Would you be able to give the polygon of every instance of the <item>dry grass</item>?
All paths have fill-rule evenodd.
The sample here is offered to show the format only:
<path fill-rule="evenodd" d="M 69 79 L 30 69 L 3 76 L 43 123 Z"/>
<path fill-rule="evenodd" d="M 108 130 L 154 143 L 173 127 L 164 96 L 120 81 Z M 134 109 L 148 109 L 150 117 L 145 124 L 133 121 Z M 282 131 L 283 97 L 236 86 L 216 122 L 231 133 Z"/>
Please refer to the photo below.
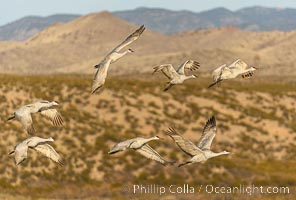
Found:
<path fill-rule="evenodd" d="M 127 76 L 108 78 L 105 89 L 101 93 L 90 96 L 91 76 L 66 76 L 28 77 L 0 75 L 1 122 L 0 149 L 0 191 L 8 195 L 6 199 L 13 198 L 8 194 L 37 198 L 47 197 L 61 199 L 97 199 L 122 199 L 121 185 L 134 183 L 167 185 L 172 184 L 209 184 L 234 186 L 238 184 L 258 184 L 268 186 L 288 186 L 295 189 L 296 176 L 295 171 L 295 134 L 296 128 L 295 119 L 296 107 L 293 100 L 296 96 L 295 83 L 289 82 L 255 80 L 230 81 L 210 90 L 206 89 L 210 79 L 202 78 L 174 88 L 166 94 L 162 92 L 164 82 L 154 78 L 152 83 L 148 78 Z M 230 155 L 210 160 L 204 164 L 190 165 L 184 168 L 166 167 L 144 158 L 132 151 L 123 152 L 110 156 L 106 153 L 115 143 L 128 138 L 142 135 L 146 137 L 154 135 L 162 136 L 163 140 L 150 143 L 168 160 L 176 159 L 180 162 L 188 159 L 163 132 L 172 125 L 187 138 L 196 143 L 207 119 L 213 115 L 217 117 L 218 133 L 213 145 L 213 151 L 230 150 Z M 61 103 L 60 110 L 65 120 L 65 126 L 61 128 L 53 127 L 39 116 L 35 116 L 37 135 L 43 137 L 54 137 L 56 141 L 53 145 L 64 157 L 66 165 L 62 168 L 32 151 L 29 152 L 29 158 L 20 166 L 15 166 L 12 158 L 7 155 L 14 145 L 28 136 L 16 122 L 8 123 L 4 120 L 19 106 L 30 102 L 35 99 L 57 100 Z M 202 194 L 201 198 L 214 199 L 235 199 L 230 196 L 218 196 Z M 255 199 L 280 199 L 281 196 L 259 196 Z M 185 195 L 176 197 L 164 197 L 168 199 L 195 198 Z M 138 196 L 133 198 L 144 199 L 148 196 Z M 247 199 L 243 196 L 239 199 Z"/>

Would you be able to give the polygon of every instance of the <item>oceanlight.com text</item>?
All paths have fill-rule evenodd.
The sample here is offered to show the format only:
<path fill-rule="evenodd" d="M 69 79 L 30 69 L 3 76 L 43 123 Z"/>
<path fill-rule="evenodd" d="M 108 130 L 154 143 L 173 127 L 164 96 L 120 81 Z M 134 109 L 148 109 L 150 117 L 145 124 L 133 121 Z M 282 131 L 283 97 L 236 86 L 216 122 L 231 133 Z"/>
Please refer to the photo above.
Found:
<path fill-rule="evenodd" d="M 188 185 L 190 184 L 176 185 L 174 184 L 165 186 L 156 184 L 133 184 L 131 185 L 125 185 L 122 187 L 122 191 L 129 194 L 156 194 L 160 195 L 169 194 L 197 194 L 201 193 L 208 194 L 243 194 L 248 195 L 263 194 L 267 195 L 276 194 L 290 194 L 290 188 L 285 186 L 267 186 L 249 185 L 227 186 L 215 186 L 210 184 L 206 185 Z"/>

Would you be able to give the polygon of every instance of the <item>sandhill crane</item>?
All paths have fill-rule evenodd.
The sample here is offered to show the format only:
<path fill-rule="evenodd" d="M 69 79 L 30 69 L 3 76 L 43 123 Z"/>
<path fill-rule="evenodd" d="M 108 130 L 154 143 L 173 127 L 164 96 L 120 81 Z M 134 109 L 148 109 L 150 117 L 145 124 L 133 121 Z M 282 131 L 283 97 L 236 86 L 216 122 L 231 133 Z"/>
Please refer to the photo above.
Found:
<path fill-rule="evenodd" d="M 109 53 L 107 55 L 100 63 L 95 66 L 96 69 L 97 67 L 97 71 L 95 75 L 92 86 L 92 90 L 91 94 L 95 93 L 98 90 L 104 85 L 107 75 L 108 69 L 110 65 L 118 60 L 126 54 L 134 52 L 131 48 L 123 52 L 120 52 L 120 50 L 137 40 L 141 35 L 144 31 L 145 29 L 144 25 L 143 25 L 130 35 L 120 44 L 116 47 Z"/>
<path fill-rule="evenodd" d="M 38 137 L 34 136 L 27 139 L 17 145 L 16 146 L 14 150 L 9 153 L 9 155 L 15 153 L 15 161 L 16 165 L 18 165 L 24 161 L 27 157 L 27 152 L 29 148 L 33 149 L 47 157 L 61 165 L 65 164 L 64 163 L 60 156 L 54 149 L 51 145 L 47 144 L 47 142 L 52 142 L 54 141 L 53 138 L 49 138 L 45 139 Z"/>
<path fill-rule="evenodd" d="M 182 84 L 185 80 L 193 78 L 197 78 L 197 76 L 195 75 L 186 76 L 184 72 L 186 70 L 184 69 L 189 69 L 192 71 L 198 69 L 200 65 L 197 61 L 191 60 L 187 60 L 179 66 L 177 70 L 176 71 L 172 65 L 173 64 L 164 64 L 159 66 L 153 67 L 154 71 L 153 73 L 160 71 L 166 76 L 169 80 L 168 84 L 164 90 L 165 91 L 169 90 L 172 86 L 179 84 Z"/>
<path fill-rule="evenodd" d="M 14 112 L 13 116 L 9 117 L 8 120 L 17 119 L 22 125 L 24 129 L 26 129 L 27 133 L 32 134 L 36 131 L 35 130 L 33 126 L 33 122 L 31 114 L 33 114 L 39 112 L 44 116 L 52 121 L 53 125 L 56 126 L 62 126 L 63 122 L 63 120 L 61 116 L 58 111 L 54 108 L 52 107 L 59 105 L 58 102 L 54 101 L 51 102 L 42 100 L 34 103 L 23 106 Z"/>
<path fill-rule="evenodd" d="M 186 162 L 179 165 L 179 167 L 183 166 L 190 163 L 204 162 L 208 159 L 214 157 L 216 157 L 222 155 L 229 154 L 229 152 L 225 151 L 218 153 L 212 152 L 210 149 L 213 140 L 216 134 L 216 121 L 214 116 L 207 121 L 207 122 L 203 130 L 201 138 L 197 146 L 190 141 L 185 139 L 177 133 L 175 129 L 171 128 L 165 133 L 170 136 L 176 143 L 180 149 L 193 158 L 191 158 L 191 159 Z"/>
<path fill-rule="evenodd" d="M 254 67 L 249 67 L 245 62 L 240 59 L 237 60 L 228 66 L 225 64 L 223 65 L 214 70 L 212 74 L 213 80 L 215 82 L 210 85 L 209 84 L 209 88 L 224 80 L 229 79 L 233 79 L 241 75 L 244 79 L 245 78 L 253 76 L 254 71 L 258 68 Z"/>
<path fill-rule="evenodd" d="M 147 144 L 149 142 L 153 140 L 159 140 L 159 138 L 158 136 L 154 136 L 156 137 L 146 138 L 139 137 L 135 138 L 126 140 L 119 143 L 114 146 L 108 153 L 110 154 L 114 154 L 118 152 L 123 151 L 127 149 L 132 149 L 138 152 L 147 158 L 150 159 L 154 160 L 161 163 L 161 164 L 165 166 L 168 164 L 173 164 L 176 162 L 168 162 L 163 159 L 159 154 L 158 152 L 157 152 Z"/>

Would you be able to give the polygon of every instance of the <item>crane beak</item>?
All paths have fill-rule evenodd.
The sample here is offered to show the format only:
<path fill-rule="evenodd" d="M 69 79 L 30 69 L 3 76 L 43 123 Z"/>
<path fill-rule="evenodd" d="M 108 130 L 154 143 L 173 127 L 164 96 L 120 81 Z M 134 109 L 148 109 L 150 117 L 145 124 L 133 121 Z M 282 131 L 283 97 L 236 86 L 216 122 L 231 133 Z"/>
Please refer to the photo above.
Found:
<path fill-rule="evenodd" d="M 109 151 L 108 154 L 114 154 L 121 151 L 122 150 L 115 149 L 113 149 Z"/>
<path fill-rule="evenodd" d="M 9 121 L 15 118 L 15 116 L 12 116 L 8 118 L 7 121 Z"/>
<path fill-rule="evenodd" d="M 14 153 L 16 151 L 14 150 L 12 151 L 7 155 L 10 155 Z"/>

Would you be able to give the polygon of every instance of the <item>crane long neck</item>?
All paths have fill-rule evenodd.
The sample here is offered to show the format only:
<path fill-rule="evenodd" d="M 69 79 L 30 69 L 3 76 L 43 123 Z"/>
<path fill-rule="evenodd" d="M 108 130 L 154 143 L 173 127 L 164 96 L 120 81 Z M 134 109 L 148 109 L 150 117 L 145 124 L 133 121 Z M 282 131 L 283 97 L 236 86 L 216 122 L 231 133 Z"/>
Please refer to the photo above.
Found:
<path fill-rule="evenodd" d="M 119 58 L 120 58 L 129 53 L 129 50 L 127 50 L 123 52 L 117 52 Z"/>
<path fill-rule="evenodd" d="M 218 153 L 212 152 L 209 157 L 210 158 L 219 156 L 224 155 L 229 153 L 224 152 L 220 152 Z"/>
<path fill-rule="evenodd" d="M 40 139 L 39 143 L 44 143 L 53 141 L 54 140 L 50 137 L 51 138 L 42 139 L 44 138 Z"/>
<path fill-rule="evenodd" d="M 246 73 L 246 72 L 250 72 L 255 71 L 251 68 L 249 68 L 243 71 Z"/>
<path fill-rule="evenodd" d="M 47 137 L 46 141 L 54 141 L 52 137 L 48 138 Z"/>
<path fill-rule="evenodd" d="M 153 140 L 158 140 L 160 138 L 156 137 L 152 137 L 150 138 L 144 139 L 144 142 L 147 143 Z"/>
<path fill-rule="evenodd" d="M 185 79 L 188 80 L 186 79 L 191 79 L 193 77 L 190 76 L 186 76 Z"/>
<path fill-rule="evenodd" d="M 115 62 L 130 52 L 127 50 L 123 52 L 115 52 L 114 57 L 113 55 L 111 63 L 114 63 Z"/>

